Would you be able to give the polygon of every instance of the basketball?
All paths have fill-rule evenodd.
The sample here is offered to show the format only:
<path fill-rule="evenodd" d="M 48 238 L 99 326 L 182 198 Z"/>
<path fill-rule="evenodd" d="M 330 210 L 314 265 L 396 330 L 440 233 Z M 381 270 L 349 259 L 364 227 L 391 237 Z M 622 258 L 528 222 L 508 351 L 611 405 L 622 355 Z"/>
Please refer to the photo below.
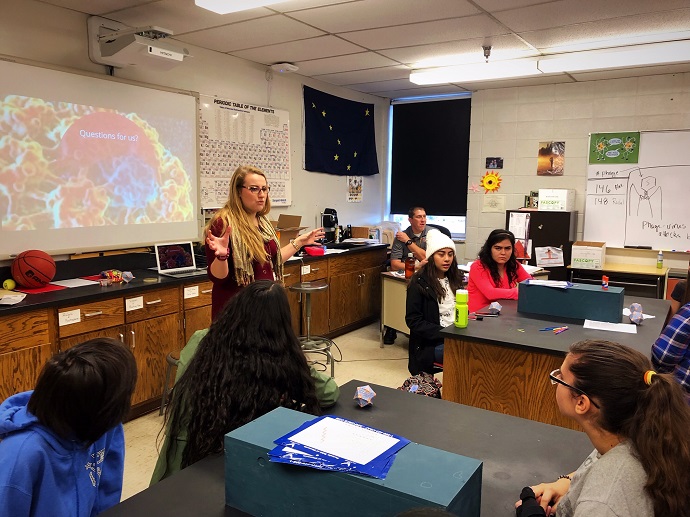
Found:
<path fill-rule="evenodd" d="M 44 286 L 53 279 L 56 271 L 56 266 L 55 262 L 51 256 L 44 252 L 39 250 L 29 250 L 21 253 L 13 260 L 11 267 L 11 274 L 17 284 L 26 288 L 39 288 Z"/>

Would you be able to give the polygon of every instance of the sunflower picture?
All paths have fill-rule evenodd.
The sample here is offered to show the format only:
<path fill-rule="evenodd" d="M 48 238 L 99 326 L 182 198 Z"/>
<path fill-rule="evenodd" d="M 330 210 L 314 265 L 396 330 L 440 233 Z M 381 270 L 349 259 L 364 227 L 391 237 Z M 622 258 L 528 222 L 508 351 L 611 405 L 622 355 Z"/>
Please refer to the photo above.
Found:
<path fill-rule="evenodd" d="M 502 180 L 499 173 L 494 171 L 487 171 L 480 181 L 480 185 L 485 189 L 485 194 L 491 192 L 497 191 L 500 187 L 500 184 Z"/>

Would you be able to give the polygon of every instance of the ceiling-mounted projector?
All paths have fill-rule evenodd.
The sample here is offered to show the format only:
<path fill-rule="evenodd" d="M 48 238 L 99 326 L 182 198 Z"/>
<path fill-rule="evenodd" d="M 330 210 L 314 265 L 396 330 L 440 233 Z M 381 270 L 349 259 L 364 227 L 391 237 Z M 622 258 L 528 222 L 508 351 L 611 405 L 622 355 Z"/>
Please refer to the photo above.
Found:
<path fill-rule="evenodd" d="M 155 26 L 131 28 L 120 23 L 98 17 L 90 17 L 88 21 L 89 43 L 89 54 L 92 61 L 116 67 L 129 67 L 133 66 L 163 70 L 168 70 L 182 63 L 185 57 L 190 57 L 189 51 L 181 45 L 165 38 L 172 35 L 172 31 Z"/>
<path fill-rule="evenodd" d="M 291 73 L 295 72 L 299 70 L 298 66 L 291 63 L 283 62 L 279 63 L 271 64 L 270 68 L 275 71 L 279 73 Z"/>

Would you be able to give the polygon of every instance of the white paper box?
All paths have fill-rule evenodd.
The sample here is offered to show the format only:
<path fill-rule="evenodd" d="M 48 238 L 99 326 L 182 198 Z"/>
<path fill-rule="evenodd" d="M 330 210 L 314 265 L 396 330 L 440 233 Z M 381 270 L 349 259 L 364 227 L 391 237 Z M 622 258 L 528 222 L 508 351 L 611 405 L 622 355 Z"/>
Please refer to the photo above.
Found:
<path fill-rule="evenodd" d="M 569 212 L 575 210 L 575 189 L 539 189 L 538 208 L 539 211 L 552 211 Z"/>
<path fill-rule="evenodd" d="M 606 248 L 606 242 L 578 241 L 572 245 L 571 268 L 588 269 L 602 269 L 605 262 Z"/>

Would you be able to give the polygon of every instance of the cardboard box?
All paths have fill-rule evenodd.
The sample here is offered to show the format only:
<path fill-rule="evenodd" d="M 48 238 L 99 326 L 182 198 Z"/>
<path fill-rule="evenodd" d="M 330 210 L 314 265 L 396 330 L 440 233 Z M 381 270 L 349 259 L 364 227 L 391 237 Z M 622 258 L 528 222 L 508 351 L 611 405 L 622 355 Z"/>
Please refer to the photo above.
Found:
<path fill-rule="evenodd" d="M 539 189 L 538 204 L 538 211 L 562 211 L 569 212 L 575 210 L 575 189 Z"/>
<path fill-rule="evenodd" d="M 577 241 L 572 245 L 571 264 L 571 268 L 588 269 L 602 269 L 605 262 L 606 250 L 606 242 L 582 241 Z"/>
<path fill-rule="evenodd" d="M 301 221 L 301 216 L 297 215 L 281 214 L 280 213 L 278 221 L 271 221 L 277 234 L 281 247 L 288 245 L 290 241 L 298 236 L 300 231 L 306 228 L 299 226 Z"/>
<path fill-rule="evenodd" d="M 351 227 L 352 233 L 351 237 L 354 238 L 363 238 L 368 239 L 370 236 L 370 228 L 368 227 L 363 227 L 353 226 Z"/>
<path fill-rule="evenodd" d="M 415 443 L 410 443 L 399 451 L 385 480 L 341 472 L 326 472 L 304 467 L 269 462 L 267 452 L 274 448 L 273 441 L 315 417 L 307 414 L 280 407 L 225 435 L 225 472 L 226 504 L 253 515 L 270 516 L 331 517 L 371 517 L 392 516 L 414 507 L 434 507 L 467 517 L 479 517 L 481 496 L 482 462 L 477 460 Z"/>
<path fill-rule="evenodd" d="M 571 288 L 562 289 L 538 285 L 530 285 L 524 281 L 518 284 L 518 312 L 576 319 L 588 319 L 616 323 L 621 323 L 624 303 L 624 289 L 620 287 L 610 287 L 605 291 L 600 285 L 574 284 Z"/>

